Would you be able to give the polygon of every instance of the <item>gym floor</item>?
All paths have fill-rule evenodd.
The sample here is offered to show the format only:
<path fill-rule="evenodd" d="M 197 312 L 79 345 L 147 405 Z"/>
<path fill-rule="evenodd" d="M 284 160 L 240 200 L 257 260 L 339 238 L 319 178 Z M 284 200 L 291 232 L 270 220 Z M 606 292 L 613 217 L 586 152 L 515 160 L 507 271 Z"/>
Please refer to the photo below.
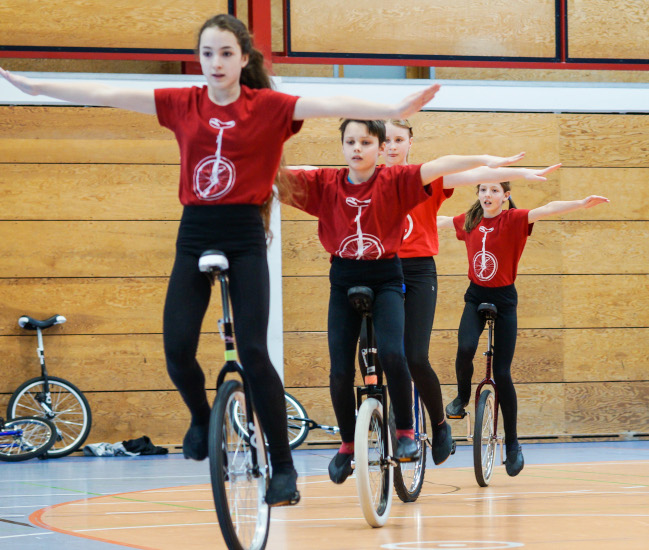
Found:
<path fill-rule="evenodd" d="M 520 476 L 510 479 L 499 465 L 488 488 L 479 488 L 475 482 L 471 446 L 461 446 L 444 465 L 427 469 L 424 487 L 417 502 L 403 505 L 395 495 L 389 520 L 382 529 L 372 529 L 365 523 L 360 510 L 353 477 L 339 487 L 328 481 L 326 467 L 335 450 L 311 449 L 294 451 L 302 499 L 297 507 L 273 509 L 268 549 L 375 548 L 400 550 L 533 548 L 646 549 L 649 538 L 649 440 L 609 442 L 523 444 L 526 466 Z M 0 547 L 9 549 L 96 550 L 123 547 L 163 550 L 169 548 L 224 548 L 214 510 L 207 462 L 186 461 L 179 453 L 164 456 L 99 458 L 75 456 L 50 460 L 32 460 L 20 463 L 0 463 Z"/>

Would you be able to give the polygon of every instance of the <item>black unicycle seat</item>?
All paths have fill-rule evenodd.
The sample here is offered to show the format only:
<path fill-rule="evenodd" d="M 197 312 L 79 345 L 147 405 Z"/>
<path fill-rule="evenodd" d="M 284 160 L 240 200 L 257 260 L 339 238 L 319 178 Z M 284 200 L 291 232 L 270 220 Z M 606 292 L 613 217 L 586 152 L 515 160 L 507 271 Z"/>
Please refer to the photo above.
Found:
<path fill-rule="evenodd" d="M 359 313 L 364 314 L 370 313 L 374 298 L 374 292 L 369 287 L 361 286 L 356 286 L 349 289 L 347 295 L 351 304 Z"/>

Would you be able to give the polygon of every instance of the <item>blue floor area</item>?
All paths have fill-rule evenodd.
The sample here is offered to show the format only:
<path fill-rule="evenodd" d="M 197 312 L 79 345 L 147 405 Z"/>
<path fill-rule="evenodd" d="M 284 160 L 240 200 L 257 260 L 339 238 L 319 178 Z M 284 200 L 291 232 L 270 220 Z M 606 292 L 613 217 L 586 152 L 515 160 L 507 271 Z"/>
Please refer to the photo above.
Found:
<path fill-rule="evenodd" d="M 140 457 L 70 457 L 40 461 L 34 460 L 16 463 L 0 463 L 0 548 L 20 550 L 98 550 L 119 547 L 112 544 L 98 542 L 43 530 L 30 524 L 28 518 L 35 511 L 55 504 L 110 494 L 122 493 L 149 489 L 210 483 L 208 463 L 185 460 L 180 453 L 162 456 Z M 522 443 L 526 464 L 574 463 L 581 462 L 619 462 L 633 460 L 649 460 L 649 440 L 631 441 L 567 443 Z M 301 476 L 326 475 L 328 462 L 336 451 L 331 449 L 308 448 L 294 452 L 296 468 Z M 438 468 L 469 467 L 473 465 L 472 446 L 460 444 L 455 455 Z M 434 464 L 429 454 L 427 464 Z"/>

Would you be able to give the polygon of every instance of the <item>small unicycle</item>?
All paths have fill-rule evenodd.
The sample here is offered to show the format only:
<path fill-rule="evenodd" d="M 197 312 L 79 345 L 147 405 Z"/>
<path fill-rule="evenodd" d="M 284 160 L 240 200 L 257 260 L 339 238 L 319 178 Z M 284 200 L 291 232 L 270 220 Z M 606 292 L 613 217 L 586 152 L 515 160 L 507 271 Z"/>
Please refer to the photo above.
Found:
<path fill-rule="evenodd" d="M 473 435 L 471 435 L 471 425 L 468 412 L 464 410 L 457 416 L 448 416 L 448 418 L 467 418 L 467 440 L 472 441 L 473 445 L 474 471 L 477 482 L 482 488 L 488 486 L 491 479 L 496 461 L 496 455 L 498 444 L 500 444 L 500 463 L 503 464 L 503 438 L 498 432 L 498 396 L 496 384 L 492 376 L 492 362 L 494 351 L 494 328 L 498 310 L 494 304 L 486 303 L 481 303 L 478 307 L 477 311 L 484 319 L 488 329 L 487 349 L 483 354 L 486 358 L 486 371 L 485 378 L 479 383 L 475 393 L 475 417 Z M 489 385 L 491 389 L 484 388 Z"/>
<path fill-rule="evenodd" d="M 265 439 L 255 412 L 245 373 L 237 358 L 229 301 L 228 271 L 229 265 L 227 258 L 222 252 L 210 250 L 203 253 L 199 260 L 199 270 L 207 275 L 212 283 L 220 281 L 223 312 L 223 319 L 219 320 L 219 331 L 225 343 L 225 363 L 217 378 L 217 395 L 211 412 L 208 443 L 209 461 L 213 496 L 219 523 L 226 545 L 231 550 L 260 550 L 265 548 L 269 532 L 270 510 L 265 498 L 270 476 Z M 240 380 L 224 380 L 227 373 L 238 373 Z M 237 427 L 241 423 L 248 427 L 246 435 Z"/>
<path fill-rule="evenodd" d="M 348 289 L 348 297 L 352 305 L 364 318 L 364 334 L 361 339 L 368 344 L 368 348 L 361 350 L 366 367 L 364 378 L 365 385 L 357 388 L 357 404 L 358 410 L 355 427 L 354 449 L 355 453 L 354 465 L 358 493 L 363 514 L 368 524 L 373 527 L 382 527 L 389 517 L 392 501 L 393 467 L 396 463 L 392 456 L 392 443 L 384 407 L 388 404 L 386 386 L 379 383 L 379 376 L 376 363 L 377 350 L 373 343 L 372 305 L 374 297 L 373 291 L 367 287 L 359 286 Z"/>

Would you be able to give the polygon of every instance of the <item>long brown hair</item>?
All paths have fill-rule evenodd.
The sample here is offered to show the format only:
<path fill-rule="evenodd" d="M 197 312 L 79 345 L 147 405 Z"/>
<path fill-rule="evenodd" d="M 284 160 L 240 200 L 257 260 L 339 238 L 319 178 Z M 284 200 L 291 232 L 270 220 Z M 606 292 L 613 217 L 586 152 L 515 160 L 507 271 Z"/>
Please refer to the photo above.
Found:
<path fill-rule="evenodd" d="M 234 16 L 227 14 L 219 14 L 205 21 L 198 34 L 196 50 L 196 55 L 200 57 L 200 41 L 203 33 L 206 29 L 215 27 L 221 30 L 231 32 L 235 36 L 243 54 L 249 57 L 248 63 L 242 70 L 239 83 L 253 89 L 273 88 L 272 81 L 266 68 L 263 54 L 253 46 L 253 39 L 245 24 Z M 282 156 L 280 169 L 275 176 L 275 182 L 280 196 L 291 196 L 294 185 L 289 178 L 282 174 L 281 168 L 284 163 Z M 269 244 L 272 239 L 272 233 L 270 229 L 270 220 L 274 195 L 274 191 L 260 208 L 266 234 Z"/>
<path fill-rule="evenodd" d="M 464 229 L 467 233 L 474 229 L 480 223 L 483 218 L 483 210 L 479 199 L 466 211 L 465 216 Z M 510 182 L 507 181 L 503 182 L 499 182 L 504 192 L 511 192 L 511 186 Z M 515 209 L 516 207 L 510 194 L 508 201 L 509 203 L 509 209 Z M 480 185 L 476 185 L 476 194 L 479 193 Z"/>

